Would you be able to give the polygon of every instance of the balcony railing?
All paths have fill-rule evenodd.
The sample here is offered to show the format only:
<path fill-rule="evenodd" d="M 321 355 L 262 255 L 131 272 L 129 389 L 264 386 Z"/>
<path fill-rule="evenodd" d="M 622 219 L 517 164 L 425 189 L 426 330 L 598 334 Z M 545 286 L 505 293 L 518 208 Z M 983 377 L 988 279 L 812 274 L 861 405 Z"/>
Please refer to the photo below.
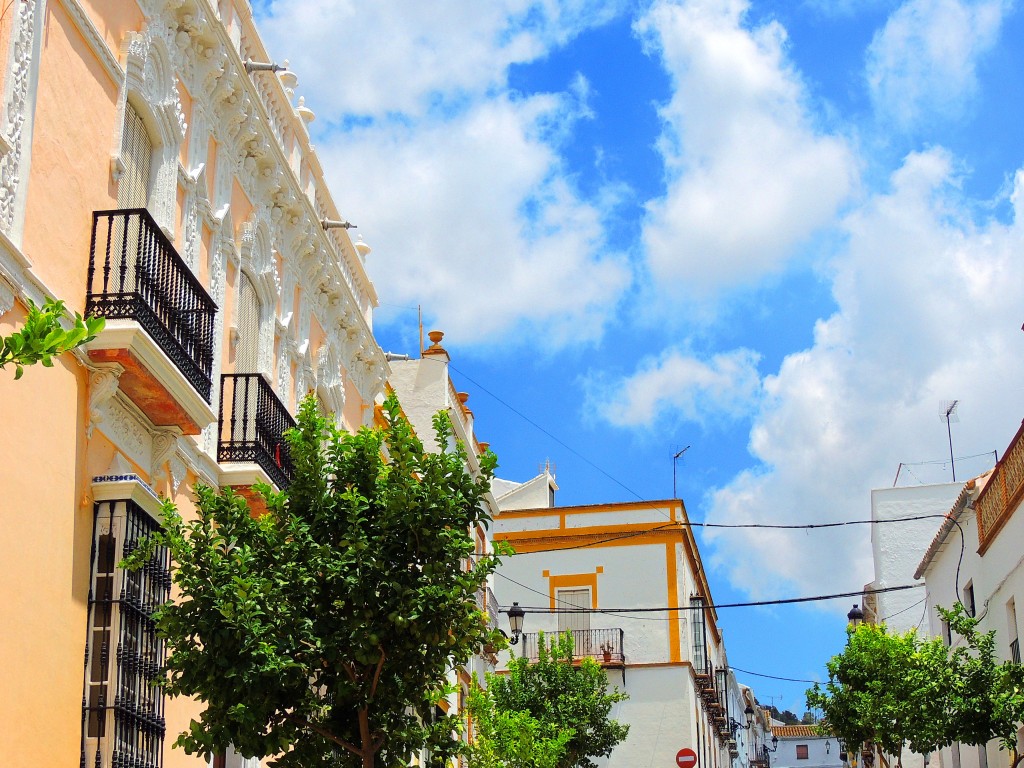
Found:
<path fill-rule="evenodd" d="M 1016 664 L 1021 664 L 1021 659 L 1019 638 L 1010 642 L 1010 653 L 1011 661 Z"/>
<path fill-rule="evenodd" d="M 87 286 L 86 314 L 111 319 L 125 319 L 137 321 L 206 401 L 210 402 L 213 349 L 215 304 L 177 253 L 173 246 L 145 209 L 94 211 Z"/>
<path fill-rule="evenodd" d="M 286 430 L 295 427 L 295 421 L 261 374 L 224 374 L 221 378 L 220 418 L 220 438 L 218 448 L 218 462 L 256 462 L 280 489 L 285 489 L 293 478 L 293 466 L 284 435 Z"/>
<path fill-rule="evenodd" d="M 592 658 L 604 664 L 618 666 L 624 666 L 624 654 L 623 649 L 624 633 L 621 628 L 608 628 L 604 629 L 571 630 L 574 642 L 574 659 Z M 534 661 L 538 658 L 538 642 L 539 634 L 525 632 L 522 637 L 522 655 Z"/>
<path fill-rule="evenodd" d="M 1024 425 L 1015 436 L 1002 459 L 997 463 L 988 482 L 977 498 L 975 507 L 979 529 L 979 544 L 982 553 L 986 550 L 991 541 L 1022 499 L 1024 492 Z"/>
<path fill-rule="evenodd" d="M 490 587 L 485 587 L 478 590 L 475 594 L 477 607 L 487 616 L 489 628 L 498 628 L 500 623 L 499 619 L 498 604 L 496 599 Z"/>

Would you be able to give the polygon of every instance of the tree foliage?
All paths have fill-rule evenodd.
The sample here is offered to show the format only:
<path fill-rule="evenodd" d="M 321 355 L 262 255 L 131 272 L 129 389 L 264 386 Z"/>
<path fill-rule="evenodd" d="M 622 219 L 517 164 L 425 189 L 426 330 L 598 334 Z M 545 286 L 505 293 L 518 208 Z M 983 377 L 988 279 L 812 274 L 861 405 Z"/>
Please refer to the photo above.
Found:
<path fill-rule="evenodd" d="M 164 509 L 164 529 L 150 543 L 169 546 L 174 565 L 173 576 L 180 598 L 157 609 L 157 626 L 169 646 L 165 687 L 170 694 L 194 697 L 205 706 L 202 716 L 174 743 L 192 754 L 219 751 L 231 744 L 245 756 L 275 756 L 272 765 L 291 768 L 399 766 L 424 746 L 440 760 L 457 749 L 458 717 L 439 715 L 436 705 L 447 691 L 446 674 L 486 643 L 500 641 L 474 603 L 474 595 L 497 565 L 495 556 L 475 557 L 470 527 L 488 521 L 483 502 L 496 461 L 490 452 L 481 457 L 482 476 L 476 480 L 466 472 L 466 449 L 454 440 L 446 414 L 434 417 L 439 453 L 426 452 L 392 396 L 384 404 L 386 426 L 349 435 L 338 431 L 319 415 L 314 397 L 301 404 L 297 428 L 287 435 L 296 475 L 287 493 L 260 486 L 270 512 L 255 518 L 241 495 L 198 487 L 198 516 L 186 523 L 169 503 Z M 145 547 L 126 566 L 139 568 L 145 561 Z"/>
<path fill-rule="evenodd" d="M 69 316 L 62 301 L 48 299 L 41 307 L 37 307 L 32 300 L 27 299 L 28 313 L 22 328 L 7 337 L 0 337 L 0 370 L 10 364 L 15 366 L 15 380 L 20 379 L 24 372 L 24 366 L 40 363 L 45 367 L 53 367 L 52 358 L 94 339 L 106 324 L 103 318 L 83 318 L 75 312 L 73 327 L 66 332 L 60 322 Z"/>
<path fill-rule="evenodd" d="M 629 696 L 617 689 L 610 691 L 607 677 L 601 666 L 590 657 L 574 662 L 574 644 L 570 632 L 550 639 L 550 643 L 541 632 L 538 644 L 538 659 L 534 664 L 522 657 L 515 657 L 510 661 L 508 674 L 490 676 L 486 693 L 493 699 L 495 711 L 499 713 L 526 713 L 541 726 L 540 735 L 548 739 L 557 734 L 571 733 L 564 746 L 564 753 L 556 763 L 557 768 L 595 768 L 596 764 L 590 758 L 608 756 L 616 745 L 626 738 L 629 727 L 610 718 L 611 707 Z M 508 766 L 519 765 L 509 761 Z"/>
<path fill-rule="evenodd" d="M 994 632 L 978 633 L 977 620 L 968 616 L 959 602 L 952 610 L 938 609 L 952 629 L 964 642 L 948 649 L 940 638 L 922 638 L 913 630 L 903 634 L 889 634 L 884 626 L 865 624 L 848 630 L 847 648 L 828 662 L 829 681 L 823 688 L 817 684 L 807 692 L 808 707 L 822 709 L 828 729 L 842 739 L 851 750 L 873 742 L 890 754 L 899 756 L 905 746 L 918 753 L 929 753 L 955 741 L 967 744 L 984 744 L 998 738 L 1006 750 L 1015 747 L 1017 726 L 1024 716 L 1024 667 L 1010 662 L 996 661 Z"/>
<path fill-rule="evenodd" d="M 488 690 L 475 685 L 467 700 L 467 709 L 472 725 L 472 741 L 468 754 L 469 768 L 559 768 L 566 751 L 567 743 L 575 733 L 574 729 L 559 728 L 556 724 L 541 722 L 525 711 L 499 710 Z"/>

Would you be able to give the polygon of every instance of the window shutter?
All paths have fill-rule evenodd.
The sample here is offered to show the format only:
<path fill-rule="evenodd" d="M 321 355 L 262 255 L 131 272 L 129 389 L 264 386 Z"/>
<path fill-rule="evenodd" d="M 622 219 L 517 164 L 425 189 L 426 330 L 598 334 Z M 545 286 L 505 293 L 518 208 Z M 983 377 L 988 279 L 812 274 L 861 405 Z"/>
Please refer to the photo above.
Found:
<path fill-rule="evenodd" d="M 123 208 L 143 208 L 147 206 L 153 150 L 148 132 L 142 119 L 129 102 L 125 110 L 125 122 L 122 140 L 122 159 L 124 169 L 118 184 L 118 207 Z"/>

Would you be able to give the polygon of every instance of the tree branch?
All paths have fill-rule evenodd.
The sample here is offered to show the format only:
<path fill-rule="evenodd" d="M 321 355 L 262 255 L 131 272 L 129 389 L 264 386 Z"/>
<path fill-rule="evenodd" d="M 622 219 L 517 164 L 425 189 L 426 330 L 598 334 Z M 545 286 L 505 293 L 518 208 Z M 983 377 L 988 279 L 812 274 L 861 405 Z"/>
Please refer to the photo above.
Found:
<path fill-rule="evenodd" d="M 382 670 L 386 655 L 383 649 L 379 646 L 377 647 L 381 655 L 376 667 L 369 694 L 369 700 L 373 700 Z"/>
<path fill-rule="evenodd" d="M 362 756 L 362 751 L 358 749 L 344 740 L 337 737 L 327 730 L 303 718 L 287 713 L 284 717 L 318 734 L 348 751 L 356 755 Z"/>

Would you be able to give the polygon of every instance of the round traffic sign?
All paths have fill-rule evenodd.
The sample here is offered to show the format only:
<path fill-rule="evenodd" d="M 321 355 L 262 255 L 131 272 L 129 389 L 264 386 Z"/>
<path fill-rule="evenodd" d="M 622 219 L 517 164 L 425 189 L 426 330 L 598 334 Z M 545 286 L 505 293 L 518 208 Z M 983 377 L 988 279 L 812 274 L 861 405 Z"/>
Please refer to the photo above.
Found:
<path fill-rule="evenodd" d="M 697 762 L 697 754 L 693 749 L 687 748 L 683 748 L 676 754 L 676 763 L 679 768 L 696 768 Z"/>

